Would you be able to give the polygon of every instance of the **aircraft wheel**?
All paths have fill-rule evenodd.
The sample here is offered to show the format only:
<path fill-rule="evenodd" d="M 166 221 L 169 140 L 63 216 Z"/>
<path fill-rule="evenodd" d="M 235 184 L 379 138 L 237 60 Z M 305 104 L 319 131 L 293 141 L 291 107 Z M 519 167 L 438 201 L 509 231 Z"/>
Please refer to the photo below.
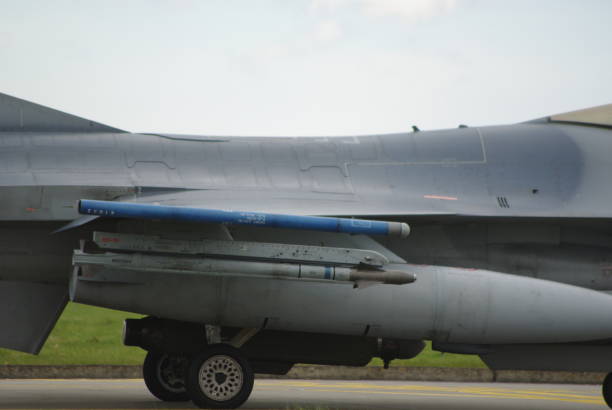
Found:
<path fill-rule="evenodd" d="M 612 408 L 612 373 L 609 373 L 605 378 L 602 385 L 602 389 L 603 397 L 608 407 Z"/>
<path fill-rule="evenodd" d="M 193 357 L 189 366 L 186 379 L 187 390 L 193 403 L 202 408 L 236 408 L 243 404 L 249 397 L 253 388 L 254 374 L 248 362 L 239 349 L 223 344 L 217 344 L 211 346 L 201 353 Z"/>
<path fill-rule="evenodd" d="M 143 375 L 146 386 L 154 396 L 163 401 L 187 401 L 190 399 L 185 384 L 185 376 L 189 362 L 187 357 L 183 356 L 166 354 L 162 353 L 148 352 L 143 365 Z"/>

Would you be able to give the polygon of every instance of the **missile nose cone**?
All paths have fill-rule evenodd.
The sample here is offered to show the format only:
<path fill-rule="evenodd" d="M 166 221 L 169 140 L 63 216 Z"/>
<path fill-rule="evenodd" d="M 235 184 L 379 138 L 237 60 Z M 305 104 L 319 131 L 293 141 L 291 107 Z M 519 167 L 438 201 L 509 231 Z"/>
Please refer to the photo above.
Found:
<path fill-rule="evenodd" d="M 403 238 L 407 237 L 410 233 L 411 231 L 409 225 L 406 223 L 401 223 L 400 236 Z"/>
<path fill-rule="evenodd" d="M 350 272 L 349 280 L 356 282 L 362 281 L 371 282 L 378 282 L 386 284 L 391 284 L 400 285 L 412 283 L 416 281 L 417 277 L 414 273 L 398 270 L 371 271 L 369 270 L 359 270 L 355 269 Z"/>
<path fill-rule="evenodd" d="M 398 236 L 402 238 L 406 238 L 410 233 L 410 227 L 407 223 L 391 222 L 389 225 L 388 229 L 389 231 L 389 235 Z"/>

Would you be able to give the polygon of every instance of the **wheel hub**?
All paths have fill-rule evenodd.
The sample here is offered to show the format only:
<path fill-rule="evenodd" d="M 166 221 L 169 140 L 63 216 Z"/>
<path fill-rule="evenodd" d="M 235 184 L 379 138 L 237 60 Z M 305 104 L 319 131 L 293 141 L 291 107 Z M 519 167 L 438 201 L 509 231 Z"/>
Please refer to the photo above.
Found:
<path fill-rule="evenodd" d="M 239 393 L 242 387 L 243 381 L 243 370 L 239 363 L 231 357 L 226 355 L 217 355 L 209 357 L 202 365 L 199 374 L 199 382 L 202 392 L 209 398 L 216 401 L 226 401 L 231 399 Z"/>
<path fill-rule="evenodd" d="M 223 384 L 227 380 L 227 376 L 226 374 L 217 372 L 216 374 L 215 372 L 215 381 L 219 384 Z"/>
<path fill-rule="evenodd" d="M 184 379 L 186 363 L 187 363 L 186 358 L 167 355 L 165 355 L 159 362 L 157 370 L 159 382 L 169 391 L 179 393 L 185 391 L 185 383 Z"/>

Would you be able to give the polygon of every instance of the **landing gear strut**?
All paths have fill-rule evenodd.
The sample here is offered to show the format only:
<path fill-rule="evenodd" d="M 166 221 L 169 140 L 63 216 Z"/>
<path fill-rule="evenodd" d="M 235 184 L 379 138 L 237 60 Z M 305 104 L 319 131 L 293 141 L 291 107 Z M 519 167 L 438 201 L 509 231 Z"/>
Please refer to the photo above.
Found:
<path fill-rule="evenodd" d="M 186 356 L 173 355 L 161 353 L 149 352 L 146 357 L 143 366 L 143 375 L 146 386 L 154 396 L 163 401 L 187 401 L 190 399 L 185 385 L 185 377 L 189 362 Z"/>
<path fill-rule="evenodd" d="M 223 344 L 210 345 L 204 352 L 192 357 L 185 379 L 187 390 L 192 401 L 201 408 L 236 408 L 243 404 L 248 398 L 253 388 L 254 374 L 248 362 L 239 349 Z"/>
<path fill-rule="evenodd" d="M 602 391 L 603 397 L 607 405 L 611 408 L 612 408 L 612 373 L 609 373 L 605 378 L 602 385 Z"/>

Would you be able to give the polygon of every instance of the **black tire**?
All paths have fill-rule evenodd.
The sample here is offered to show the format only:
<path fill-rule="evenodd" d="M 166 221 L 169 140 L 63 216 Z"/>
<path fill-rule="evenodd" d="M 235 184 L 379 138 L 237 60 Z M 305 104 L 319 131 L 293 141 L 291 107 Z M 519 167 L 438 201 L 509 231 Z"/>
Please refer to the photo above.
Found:
<path fill-rule="evenodd" d="M 604 400 L 608 406 L 608 407 L 612 408 L 612 373 L 609 373 L 605 378 L 602 385 L 602 392 Z"/>
<path fill-rule="evenodd" d="M 252 391 L 254 379 L 254 374 L 250 365 L 240 350 L 228 345 L 218 344 L 209 347 L 203 352 L 193 357 L 189 366 L 186 379 L 187 391 L 194 404 L 202 408 L 215 408 L 232 409 L 241 406 L 249 397 Z"/>
<path fill-rule="evenodd" d="M 185 384 L 185 377 L 189 361 L 186 356 L 171 355 L 162 353 L 148 352 L 143 365 L 143 377 L 148 390 L 157 398 L 163 401 L 174 402 L 190 400 Z"/>

